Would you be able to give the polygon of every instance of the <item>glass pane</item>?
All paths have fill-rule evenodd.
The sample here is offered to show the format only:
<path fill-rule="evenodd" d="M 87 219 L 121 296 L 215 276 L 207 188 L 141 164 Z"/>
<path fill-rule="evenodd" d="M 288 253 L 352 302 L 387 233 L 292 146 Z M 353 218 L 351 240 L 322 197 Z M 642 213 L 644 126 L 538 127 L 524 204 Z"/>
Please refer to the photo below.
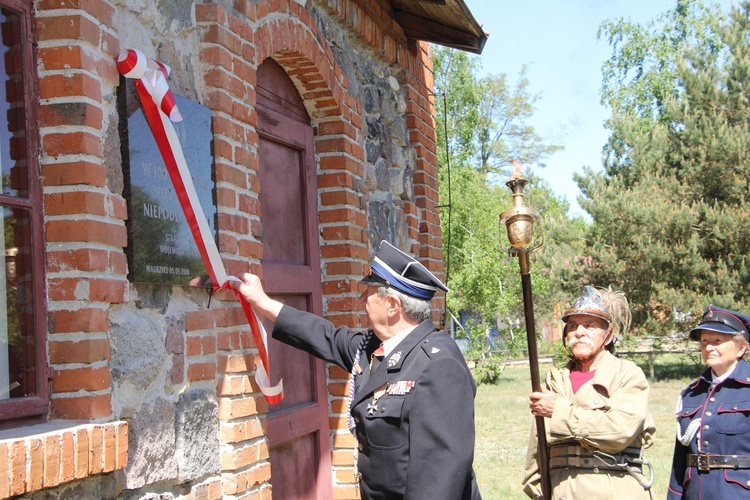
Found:
<path fill-rule="evenodd" d="M 1 235 L 5 257 L 5 265 L 0 267 L 0 399 L 15 398 L 36 394 L 36 380 L 35 345 L 33 315 L 33 288 L 31 262 L 30 228 L 31 221 L 29 211 L 24 209 L 3 207 L 2 215 L 4 231 Z"/>
<path fill-rule="evenodd" d="M 7 9 L 0 9 L 0 164 L 2 168 L 2 193 L 9 196 L 28 197 L 28 174 L 25 154 L 26 150 L 24 92 L 20 16 Z"/>

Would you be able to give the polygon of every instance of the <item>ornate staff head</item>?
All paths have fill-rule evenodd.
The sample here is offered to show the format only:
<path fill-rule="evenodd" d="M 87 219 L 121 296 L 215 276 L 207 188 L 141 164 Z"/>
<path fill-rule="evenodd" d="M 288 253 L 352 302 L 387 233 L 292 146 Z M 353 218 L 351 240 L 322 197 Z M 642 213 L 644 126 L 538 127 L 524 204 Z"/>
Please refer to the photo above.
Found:
<path fill-rule="evenodd" d="M 521 165 L 516 161 L 514 161 L 514 172 L 510 180 L 505 184 L 513 191 L 513 206 L 501 214 L 499 220 L 501 226 L 505 224 L 511 247 L 508 253 L 515 254 L 528 253 L 534 249 L 528 250 L 533 242 L 533 224 L 538 218 L 538 214 L 536 210 L 526 206 L 524 199 L 525 197 L 523 191 L 528 182 L 521 174 Z M 527 258 L 521 259 L 522 267 L 524 261 L 528 262 Z M 527 268 L 522 270 L 522 272 L 528 273 L 528 265 Z"/>

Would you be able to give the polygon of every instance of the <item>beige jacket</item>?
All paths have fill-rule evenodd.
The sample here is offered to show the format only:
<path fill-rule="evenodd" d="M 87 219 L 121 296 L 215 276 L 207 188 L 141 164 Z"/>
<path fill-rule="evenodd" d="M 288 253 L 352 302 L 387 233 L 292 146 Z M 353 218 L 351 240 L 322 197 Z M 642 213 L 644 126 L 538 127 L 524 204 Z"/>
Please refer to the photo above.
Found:
<path fill-rule="evenodd" d="M 569 376 L 571 364 L 562 370 L 553 368 L 547 371 L 546 387 L 559 394 L 551 418 L 544 418 L 548 445 L 568 444 L 579 445 L 584 453 L 592 453 L 596 450 L 609 454 L 616 454 L 630 446 L 647 448 L 652 444 L 655 425 L 648 408 L 649 385 L 641 369 L 632 362 L 619 359 L 605 350 L 597 366 L 593 379 L 579 388 L 574 395 Z M 600 470 L 576 468 L 557 468 L 549 471 L 553 499 L 632 499 L 651 498 L 650 491 L 646 491 L 636 478 L 625 471 Z M 537 439 L 535 421 L 531 429 L 523 487 L 528 497 L 535 498 L 542 494 L 537 463 Z M 648 478 L 641 477 L 641 481 L 646 482 Z M 646 476 L 651 473 L 645 468 Z"/>

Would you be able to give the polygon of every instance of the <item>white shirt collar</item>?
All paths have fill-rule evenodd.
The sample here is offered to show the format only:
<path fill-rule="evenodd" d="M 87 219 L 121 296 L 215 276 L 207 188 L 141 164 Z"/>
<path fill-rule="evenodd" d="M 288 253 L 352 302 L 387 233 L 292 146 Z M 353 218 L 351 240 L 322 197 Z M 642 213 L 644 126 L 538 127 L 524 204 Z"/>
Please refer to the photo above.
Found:
<path fill-rule="evenodd" d="M 387 357 L 406 336 L 413 331 L 415 327 L 412 328 L 403 332 L 399 333 L 383 342 L 384 357 Z"/>
<path fill-rule="evenodd" d="M 736 364 L 735 367 L 731 370 L 719 377 L 716 376 L 712 370 L 711 372 L 712 378 L 712 382 L 713 384 L 717 384 L 722 382 L 731 376 L 731 375 L 736 368 Z"/>

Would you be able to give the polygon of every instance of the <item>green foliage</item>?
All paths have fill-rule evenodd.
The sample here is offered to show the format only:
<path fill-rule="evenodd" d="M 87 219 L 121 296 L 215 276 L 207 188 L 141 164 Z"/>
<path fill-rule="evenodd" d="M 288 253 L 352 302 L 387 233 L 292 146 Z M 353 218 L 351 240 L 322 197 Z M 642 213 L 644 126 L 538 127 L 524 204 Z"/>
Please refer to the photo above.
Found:
<path fill-rule="evenodd" d="M 505 73 L 478 78 L 476 74 L 480 68 L 479 59 L 471 56 L 464 52 L 437 46 L 432 49 L 435 74 L 436 111 L 439 161 L 441 166 L 447 166 L 446 143 L 450 149 L 450 160 L 455 167 L 467 166 L 482 174 L 508 174 L 508 169 L 516 160 L 522 164 L 540 164 L 542 159 L 563 148 L 558 145 L 547 144 L 526 121 L 532 117 L 538 96 L 529 93 L 529 82 L 523 69 L 515 84 L 510 84 Z"/>
<path fill-rule="evenodd" d="M 469 342 L 467 350 L 465 352 L 465 357 L 472 359 L 482 359 L 488 357 L 490 354 L 491 347 L 487 333 L 488 329 L 486 322 L 480 318 L 476 319 L 473 318 L 465 321 L 464 327 L 457 335 L 458 338 L 467 338 Z"/>
<path fill-rule="evenodd" d="M 504 369 L 504 365 L 495 361 L 487 361 L 486 360 L 477 362 L 473 372 L 474 378 L 477 385 L 488 384 L 497 384 Z"/>
<path fill-rule="evenodd" d="M 520 274 L 517 259 L 509 259 L 506 228 L 498 225 L 499 214 L 512 206 L 511 191 L 498 181 L 515 159 L 524 164 L 543 166 L 541 160 L 561 147 L 546 143 L 526 122 L 532 115 L 537 97 L 529 94 L 527 80 L 523 71 L 515 85 L 508 84 L 505 74 L 478 78 L 479 62 L 464 52 L 434 46 L 433 60 L 435 69 L 436 111 L 442 232 L 446 258 L 447 280 L 451 291 L 447 297 L 447 308 L 457 315 L 459 311 L 470 311 L 477 319 L 477 328 L 484 332 L 496 323 L 496 317 L 523 317 Z M 532 183 L 527 189 L 529 198 L 541 214 L 539 227 L 549 231 L 554 239 L 542 238 L 549 247 L 538 255 L 544 255 L 544 271 L 531 273 L 534 296 L 547 308 L 544 299 L 552 288 L 548 281 L 568 272 L 566 266 L 557 264 L 552 258 L 557 237 L 563 235 L 566 247 L 560 246 L 557 250 L 569 251 L 581 241 L 577 225 L 567 218 L 568 204 L 554 196 L 549 188 L 539 179 L 531 177 Z M 502 339 L 514 349 L 526 341 L 522 333 L 520 342 L 512 334 Z M 565 232 L 565 225 L 577 226 L 570 235 Z"/>
<path fill-rule="evenodd" d="M 726 19 L 714 8 L 706 8 L 699 2 L 679 1 L 676 9 L 646 27 L 615 23 L 619 30 L 609 31 L 614 50 L 609 69 L 616 63 L 619 73 L 608 73 L 606 64 L 604 100 L 612 108 L 610 150 L 606 171 L 599 173 L 587 171 L 576 179 L 583 193 L 580 205 L 590 213 L 594 221 L 587 236 L 593 263 L 586 271 L 587 279 L 595 283 L 612 284 L 628 294 L 634 313 L 634 325 L 643 333 L 662 335 L 687 328 L 675 321 L 675 312 L 692 313 L 695 319 L 709 303 L 747 311 L 750 300 L 750 273 L 746 256 L 750 255 L 750 130 L 747 119 L 750 114 L 750 21 L 747 6 L 736 10 Z M 659 50 L 643 52 L 654 40 L 661 40 Z"/>
<path fill-rule="evenodd" d="M 605 150 L 608 154 L 607 169 L 617 169 L 628 161 L 628 141 L 622 141 L 617 131 L 626 128 L 631 135 L 649 134 L 652 121 L 667 123 L 671 120 L 664 103 L 680 96 L 677 72 L 688 47 L 703 47 L 712 52 L 718 51 L 721 43 L 715 31 L 717 23 L 722 19 L 720 8 L 715 5 L 706 7 L 701 1 L 689 0 L 677 0 L 675 8 L 660 15 L 645 26 L 623 18 L 604 22 L 599 29 L 598 37 L 607 39 L 612 48 L 612 55 L 602 66 L 603 80 L 601 102 L 612 109 L 612 116 L 606 124 L 614 131 Z"/>
<path fill-rule="evenodd" d="M 585 239 L 588 226 L 581 216 L 572 218 L 568 216 L 569 205 L 567 201 L 554 195 L 548 185 L 532 175 L 532 182 L 528 198 L 529 204 L 539 211 L 539 218 L 534 228 L 538 244 L 542 245 L 532 254 L 533 270 L 545 280 L 534 288 L 534 299 L 537 322 L 546 321 L 553 323 L 559 322 L 560 307 L 566 307 L 580 292 L 585 282 L 584 270 L 588 263 Z"/>
<path fill-rule="evenodd" d="M 554 343 L 553 358 L 553 365 L 557 367 L 564 367 L 568 363 L 569 359 L 569 352 L 562 341 Z"/>

